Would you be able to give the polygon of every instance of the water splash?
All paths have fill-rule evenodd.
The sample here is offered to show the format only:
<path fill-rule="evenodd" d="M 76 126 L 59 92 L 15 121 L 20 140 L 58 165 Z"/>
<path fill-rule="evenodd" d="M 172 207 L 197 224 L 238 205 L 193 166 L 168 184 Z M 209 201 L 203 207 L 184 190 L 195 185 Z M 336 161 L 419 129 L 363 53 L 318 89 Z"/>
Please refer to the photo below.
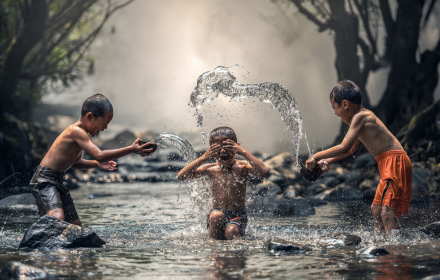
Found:
<path fill-rule="evenodd" d="M 192 146 L 187 140 L 177 135 L 169 133 L 164 133 L 157 135 L 152 141 L 153 143 L 160 144 L 166 144 L 172 146 L 178 150 L 181 154 L 184 160 L 188 162 L 191 162 L 198 158 Z"/>
<path fill-rule="evenodd" d="M 194 213 L 195 215 L 201 223 L 206 222 L 206 215 L 211 207 L 212 203 L 211 191 L 211 185 L 210 181 L 204 178 L 199 178 L 183 182 L 188 194 L 193 203 L 194 208 L 198 210 Z M 185 161 L 189 163 L 197 159 L 197 155 L 191 144 L 184 138 L 174 134 L 168 133 L 163 133 L 156 136 L 152 141 L 152 143 L 169 145 L 177 149 L 180 153 Z"/>
<path fill-rule="evenodd" d="M 300 141 L 304 138 L 305 134 L 302 124 L 302 118 L 295 101 L 289 90 L 279 83 L 266 82 L 259 84 L 244 84 L 236 82 L 236 78 L 229 72 L 228 67 L 219 66 L 212 71 L 206 72 L 199 77 L 197 81 L 197 85 L 191 95 L 190 103 L 196 110 L 198 126 L 203 127 L 204 123 L 203 117 L 198 111 L 204 103 L 210 102 L 216 98 L 220 93 L 231 98 L 231 100 L 236 102 L 242 100 L 252 97 L 256 97 L 260 101 L 271 104 L 273 108 L 279 112 L 282 120 L 286 123 L 293 136 L 292 142 L 296 150 L 296 161 L 298 164 L 298 158 Z M 310 154 L 311 154 L 308 142 L 305 140 Z"/>

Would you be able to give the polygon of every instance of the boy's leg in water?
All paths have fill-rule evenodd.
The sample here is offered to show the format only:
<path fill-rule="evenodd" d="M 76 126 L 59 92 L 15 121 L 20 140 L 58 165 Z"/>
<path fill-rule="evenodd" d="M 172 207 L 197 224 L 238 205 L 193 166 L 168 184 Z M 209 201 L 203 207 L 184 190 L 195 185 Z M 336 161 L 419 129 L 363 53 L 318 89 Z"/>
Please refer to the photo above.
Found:
<path fill-rule="evenodd" d="M 62 208 L 54 208 L 56 209 L 49 210 L 46 214 L 54 217 L 64 221 L 65 219 L 64 212 Z"/>
<path fill-rule="evenodd" d="M 45 214 L 52 216 L 61 220 L 65 221 L 65 218 L 64 212 L 62 208 L 57 208 L 55 209 L 50 210 Z M 82 227 L 82 223 L 80 219 L 76 219 L 72 221 L 66 221 L 72 224 L 77 225 Z"/>
<path fill-rule="evenodd" d="M 389 236 L 392 232 L 392 230 L 399 230 L 399 226 L 395 214 L 395 210 L 391 209 L 389 206 L 383 205 L 381 209 L 381 216 L 382 220 L 385 230 L 386 236 Z"/>
<path fill-rule="evenodd" d="M 225 230 L 225 235 L 227 240 L 232 240 L 241 237 L 241 236 L 238 225 L 232 224 L 230 225 L 228 225 Z"/>
<path fill-rule="evenodd" d="M 225 218 L 225 216 L 221 211 L 215 210 L 210 214 L 209 219 L 209 237 L 215 239 L 219 240 L 224 239 L 224 234 L 223 230 Z"/>
<path fill-rule="evenodd" d="M 372 203 L 371 209 L 373 217 L 374 223 L 374 231 L 377 232 L 384 232 L 385 229 L 383 224 L 381 215 L 382 207 L 381 205 L 373 204 Z"/>

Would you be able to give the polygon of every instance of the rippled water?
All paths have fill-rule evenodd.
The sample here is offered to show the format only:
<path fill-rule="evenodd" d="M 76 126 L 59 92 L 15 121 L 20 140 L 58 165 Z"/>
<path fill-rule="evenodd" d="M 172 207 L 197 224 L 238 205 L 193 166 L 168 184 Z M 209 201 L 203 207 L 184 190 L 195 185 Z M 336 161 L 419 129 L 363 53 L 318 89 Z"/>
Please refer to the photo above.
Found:
<path fill-rule="evenodd" d="M 316 208 L 316 215 L 298 218 L 294 217 L 278 218 L 251 216 L 246 240 L 226 241 L 214 241 L 207 238 L 206 224 L 197 222 L 198 213 L 184 187 L 174 183 L 128 183 L 122 184 L 89 184 L 76 191 L 71 192 L 84 225 L 96 231 L 108 243 L 104 248 L 94 249 L 86 248 L 71 250 L 62 249 L 52 252 L 23 252 L 17 249 L 19 243 L 28 224 L 4 225 L 0 231 L 0 267 L 4 266 L 7 261 L 14 260 L 42 268 L 50 273 L 60 275 L 64 279 L 271 279 L 289 279 L 296 278 L 319 279 L 325 278 L 340 279 L 419 279 L 431 274 L 440 274 L 440 241 L 429 237 L 417 231 L 417 227 L 439 219 L 438 207 L 422 210 L 412 206 L 409 217 L 401 219 L 404 234 L 403 238 L 388 240 L 372 234 L 372 223 L 369 212 L 369 204 L 361 203 L 330 204 Z M 270 237 L 278 237 L 312 246 L 312 251 L 291 255 L 274 255 L 263 249 L 263 243 Z M 361 236 L 362 242 L 359 246 L 343 248 L 331 248 L 322 235 L 335 232 L 347 232 Z M 379 257 L 370 257 L 362 254 L 362 250 L 373 245 L 384 246 L 392 254 Z M 88 200 L 89 193 L 111 192 L 113 196 Z"/>

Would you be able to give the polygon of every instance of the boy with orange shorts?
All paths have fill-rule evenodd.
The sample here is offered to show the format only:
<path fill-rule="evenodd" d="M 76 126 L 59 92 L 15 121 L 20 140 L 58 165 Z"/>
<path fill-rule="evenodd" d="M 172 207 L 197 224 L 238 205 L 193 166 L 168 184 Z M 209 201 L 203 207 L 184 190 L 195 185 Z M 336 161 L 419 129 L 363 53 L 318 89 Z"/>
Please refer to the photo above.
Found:
<path fill-rule="evenodd" d="M 354 153 L 361 141 L 372 155 L 374 155 L 377 162 L 381 179 L 371 208 L 374 220 L 374 231 L 384 231 L 388 237 L 394 229 L 398 231 L 399 227 L 396 218 L 403 214 L 407 215 L 411 196 L 412 184 L 412 164 L 401 144 L 374 113 L 362 107 L 361 103 L 362 99 L 360 89 L 351 81 L 345 80 L 338 83 L 332 90 L 330 94 L 330 101 L 335 114 L 341 118 L 346 123 L 351 125 L 342 143 L 326 150 L 316 153 L 306 161 L 306 168 L 312 170 L 318 163 L 324 172 L 328 171 L 328 164 L 344 158 Z"/>

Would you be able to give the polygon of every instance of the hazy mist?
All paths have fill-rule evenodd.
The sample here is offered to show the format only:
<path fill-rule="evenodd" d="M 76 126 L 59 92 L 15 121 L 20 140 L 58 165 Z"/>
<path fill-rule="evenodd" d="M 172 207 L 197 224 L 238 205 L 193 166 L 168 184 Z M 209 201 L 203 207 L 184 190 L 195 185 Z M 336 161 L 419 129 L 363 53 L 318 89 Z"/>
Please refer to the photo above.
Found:
<path fill-rule="evenodd" d="M 291 6 L 280 6 L 268 0 L 240 0 L 204 1 L 200 0 L 182 1 L 178 0 L 154 1 L 137 0 L 132 4 L 115 14 L 93 46 L 92 53 L 96 59 L 94 75 L 86 78 L 79 86 L 67 89 L 64 93 L 47 95 L 43 101 L 50 103 L 82 104 L 83 100 L 94 93 L 102 93 L 110 99 L 114 107 L 114 118 L 108 129 L 113 134 L 126 128 L 134 131 L 153 130 L 178 134 L 185 131 L 200 132 L 193 109 L 187 105 L 199 75 L 220 65 L 232 66 L 230 70 L 240 83 L 261 83 L 267 81 L 280 83 L 290 90 L 295 99 L 302 114 L 304 125 L 311 147 L 316 150 L 331 143 L 339 130 L 340 119 L 333 114 L 328 98 L 330 91 L 337 81 L 334 65 L 335 54 L 331 36 L 326 33 L 318 33 L 317 28 Z M 290 142 L 291 137 L 277 111 L 271 109 L 270 105 L 250 99 L 235 105 L 222 96 L 204 107 L 206 124 L 203 130 L 207 132 L 218 126 L 228 125 L 236 130 L 240 144 L 251 151 L 271 152 L 294 151 L 293 146 Z M 385 88 L 388 69 L 371 75 L 367 86 L 373 106 L 378 102 Z M 426 41 L 425 48 L 431 48 L 430 42 L 436 42 L 438 35 L 438 21 L 432 19 L 422 37 Z M 114 34 L 110 32 L 112 25 L 117 30 Z"/>

